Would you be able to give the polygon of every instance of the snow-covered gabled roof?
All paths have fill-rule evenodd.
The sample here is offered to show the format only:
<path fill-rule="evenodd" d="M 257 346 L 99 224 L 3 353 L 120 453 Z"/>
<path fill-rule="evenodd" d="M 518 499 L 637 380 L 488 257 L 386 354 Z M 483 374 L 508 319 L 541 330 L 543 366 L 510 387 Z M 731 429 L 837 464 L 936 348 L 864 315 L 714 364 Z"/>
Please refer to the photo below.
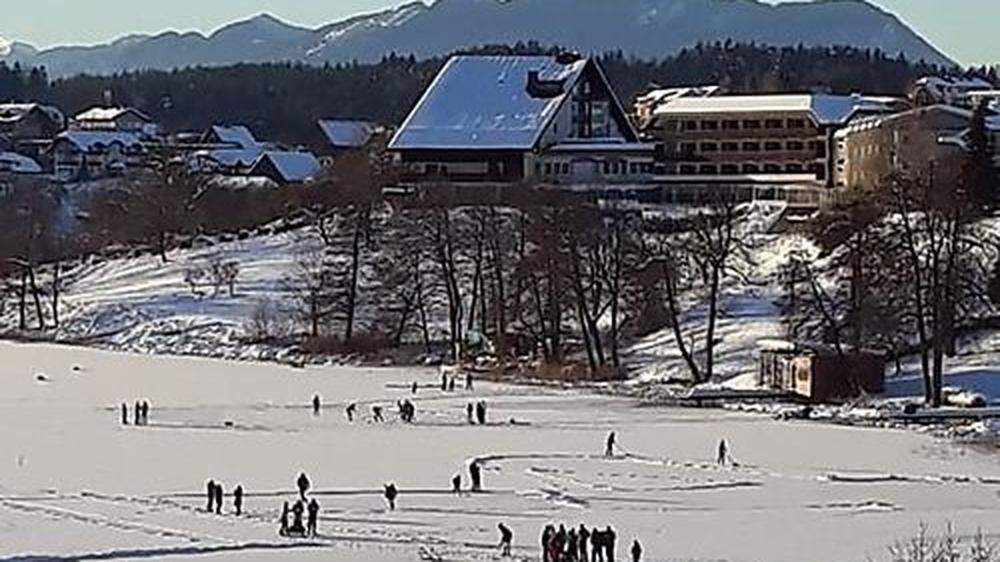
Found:
<path fill-rule="evenodd" d="M 395 150 L 430 149 L 495 149 L 528 150 L 534 147 L 548 124 L 556 114 L 590 62 L 584 58 L 563 64 L 551 56 L 455 56 L 447 62 L 391 141 L 389 148 Z M 549 96 L 531 96 L 526 88 L 531 72 L 538 72 L 538 78 L 548 83 L 564 83 L 560 94 Z"/>
<path fill-rule="evenodd" d="M 249 149 L 256 147 L 259 143 L 247 126 L 239 125 L 229 126 L 215 125 L 211 127 L 210 133 L 221 143 L 230 145 L 234 148 Z"/>
<path fill-rule="evenodd" d="M 124 115 L 131 113 L 141 120 L 148 122 L 152 120 L 146 114 L 136 109 L 128 107 L 113 107 L 109 108 L 101 107 L 93 107 L 78 114 L 73 118 L 77 121 L 86 122 L 104 122 L 113 121 Z"/>
<path fill-rule="evenodd" d="M 266 161 L 270 161 L 274 168 L 286 183 L 302 183 L 316 178 L 322 168 L 317 158 L 310 152 L 273 151 L 269 151 L 262 154 L 255 165 L 251 175 L 255 174 L 256 169 Z"/>
<path fill-rule="evenodd" d="M 809 94 L 762 94 L 760 95 L 732 95 L 709 97 L 683 97 L 662 105 L 656 109 L 656 116 L 674 116 L 737 113 L 762 113 L 805 112 L 810 114 L 818 125 L 840 125 L 846 123 L 858 112 L 888 112 L 901 101 L 895 98 L 851 95 Z"/>
<path fill-rule="evenodd" d="M 42 168 L 35 160 L 23 155 L 11 152 L 0 152 L 0 171 L 18 174 L 37 174 L 42 172 Z"/>
<path fill-rule="evenodd" d="M 140 135 L 132 132 L 114 131 L 71 130 L 59 134 L 55 140 L 65 140 L 69 142 L 78 149 L 82 151 L 89 151 L 96 148 L 107 147 L 113 144 L 118 143 L 125 147 L 142 147 L 142 141 Z"/>
<path fill-rule="evenodd" d="M 0 104 L 0 122 L 14 122 L 22 119 L 36 109 L 45 113 L 48 118 L 61 124 L 65 121 L 65 117 L 61 111 L 55 107 L 32 102 L 28 103 L 6 103 Z"/>
<path fill-rule="evenodd" d="M 210 160 L 221 166 L 229 168 L 240 167 L 248 167 L 253 165 L 261 156 L 264 152 L 264 148 L 260 146 L 253 146 L 248 148 L 217 149 L 211 150 L 203 150 L 195 153 L 195 157 L 202 159 Z"/>
<path fill-rule="evenodd" d="M 359 148 L 365 145 L 371 138 L 377 128 L 375 124 L 367 121 L 354 120 L 326 119 L 318 121 L 318 125 L 331 146 L 338 148 Z"/>

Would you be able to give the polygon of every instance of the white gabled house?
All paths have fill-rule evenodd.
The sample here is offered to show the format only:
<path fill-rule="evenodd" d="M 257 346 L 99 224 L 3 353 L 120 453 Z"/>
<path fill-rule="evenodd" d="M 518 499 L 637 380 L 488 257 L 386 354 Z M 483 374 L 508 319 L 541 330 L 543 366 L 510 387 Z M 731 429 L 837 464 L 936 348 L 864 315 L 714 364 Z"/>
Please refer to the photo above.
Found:
<path fill-rule="evenodd" d="M 92 180 L 112 176 L 122 175 L 131 169 L 142 168 L 145 164 L 148 151 L 141 135 L 135 132 L 113 131 L 71 130 L 59 134 L 54 141 L 51 150 L 54 174 L 57 180 L 69 182 Z"/>
<path fill-rule="evenodd" d="M 640 184 L 653 178 L 654 146 L 642 143 L 597 60 L 567 54 L 558 56 L 455 56 L 449 60 L 391 140 L 388 149 L 397 155 L 403 166 L 403 182 L 413 185 L 453 184 L 492 185 L 538 182 L 575 188 L 604 188 L 611 184 Z"/>

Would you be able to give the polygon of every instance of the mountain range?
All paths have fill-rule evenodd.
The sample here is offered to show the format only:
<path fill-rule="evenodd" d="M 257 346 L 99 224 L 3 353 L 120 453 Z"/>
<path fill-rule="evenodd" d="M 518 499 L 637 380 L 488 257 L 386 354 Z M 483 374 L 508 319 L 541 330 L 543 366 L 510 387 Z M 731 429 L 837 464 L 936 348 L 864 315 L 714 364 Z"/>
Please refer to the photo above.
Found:
<path fill-rule="evenodd" d="M 533 41 L 591 52 L 618 51 L 645 58 L 664 57 L 693 44 L 727 39 L 780 46 L 803 44 L 809 46 L 840 45 L 878 49 L 893 55 L 903 53 L 909 59 L 950 66 L 955 63 L 896 17 L 862 0 L 821 0 L 770 5 L 759 0 L 438 0 L 431 5 L 415 2 L 372 14 L 358 16 L 313 29 L 292 25 L 266 14 L 228 25 L 210 34 L 166 32 L 154 35 L 130 35 L 106 44 L 91 46 L 62 46 L 42 50 L 0 37 L 0 61 L 46 67 L 51 77 L 62 77 L 81 73 L 107 74 L 130 70 L 290 61 L 317 64 L 357 61 L 370 62 L 392 52 L 424 58 L 482 45 Z"/>

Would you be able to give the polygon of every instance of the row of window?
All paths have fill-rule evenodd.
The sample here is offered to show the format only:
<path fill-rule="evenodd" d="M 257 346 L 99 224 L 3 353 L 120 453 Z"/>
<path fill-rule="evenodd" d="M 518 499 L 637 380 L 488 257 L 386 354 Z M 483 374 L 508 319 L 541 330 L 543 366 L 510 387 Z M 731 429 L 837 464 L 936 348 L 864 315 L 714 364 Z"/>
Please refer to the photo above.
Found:
<path fill-rule="evenodd" d="M 784 119 L 774 118 L 772 119 L 742 119 L 710 120 L 706 119 L 698 120 L 691 119 L 672 123 L 668 125 L 668 129 L 685 131 L 750 130 L 759 130 L 764 129 L 771 130 L 790 129 L 794 130 L 808 128 L 809 121 L 804 118 L 794 118 Z"/>
<path fill-rule="evenodd" d="M 615 161 L 604 161 L 601 165 L 601 169 L 604 175 L 645 174 L 651 174 L 654 170 L 654 162 L 620 161 Z M 568 162 L 547 162 L 543 165 L 540 164 L 536 171 L 548 176 L 555 175 L 567 175 L 571 173 L 571 164 Z"/>
<path fill-rule="evenodd" d="M 742 142 L 728 141 L 720 142 L 716 141 L 684 142 L 678 144 L 678 149 L 681 154 L 712 153 L 721 152 L 725 153 L 740 152 L 778 152 L 782 151 L 799 152 L 806 150 L 819 154 L 825 152 L 826 146 L 825 141 L 812 141 L 804 142 L 800 140 L 791 140 L 785 141 L 769 140 L 767 141 L 746 141 Z"/>
<path fill-rule="evenodd" d="M 759 164 L 755 163 L 731 164 L 703 164 L 683 163 L 678 165 L 673 172 L 674 174 L 687 175 L 731 175 L 764 173 L 768 174 L 787 173 L 814 173 L 818 175 L 825 175 L 825 167 L 821 164 L 813 164 L 806 166 L 801 163 L 793 163 L 784 164 L 776 163 Z"/>

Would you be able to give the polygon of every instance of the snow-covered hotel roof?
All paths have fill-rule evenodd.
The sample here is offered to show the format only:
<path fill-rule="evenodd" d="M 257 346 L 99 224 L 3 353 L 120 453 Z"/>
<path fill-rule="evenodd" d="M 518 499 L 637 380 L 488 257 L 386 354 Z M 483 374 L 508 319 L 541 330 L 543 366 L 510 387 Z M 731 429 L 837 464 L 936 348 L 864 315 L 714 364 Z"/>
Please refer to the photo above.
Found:
<path fill-rule="evenodd" d="M 570 94 L 589 62 L 586 58 L 563 63 L 551 56 L 456 56 L 449 60 L 430 86 L 392 140 L 389 147 L 394 150 L 431 149 L 528 150 L 535 146 L 546 127 Z M 526 87 L 531 72 L 538 72 L 537 78 L 546 82 L 563 82 L 564 86 L 558 96 L 531 96 Z"/>
<path fill-rule="evenodd" d="M 805 112 L 810 113 L 817 124 L 822 126 L 846 124 L 858 112 L 890 112 L 899 101 L 895 98 L 852 95 L 808 94 L 763 94 L 761 95 L 740 95 L 705 97 L 686 97 L 678 98 L 657 108 L 655 114 L 659 116 L 678 116 L 711 114 Z"/>

